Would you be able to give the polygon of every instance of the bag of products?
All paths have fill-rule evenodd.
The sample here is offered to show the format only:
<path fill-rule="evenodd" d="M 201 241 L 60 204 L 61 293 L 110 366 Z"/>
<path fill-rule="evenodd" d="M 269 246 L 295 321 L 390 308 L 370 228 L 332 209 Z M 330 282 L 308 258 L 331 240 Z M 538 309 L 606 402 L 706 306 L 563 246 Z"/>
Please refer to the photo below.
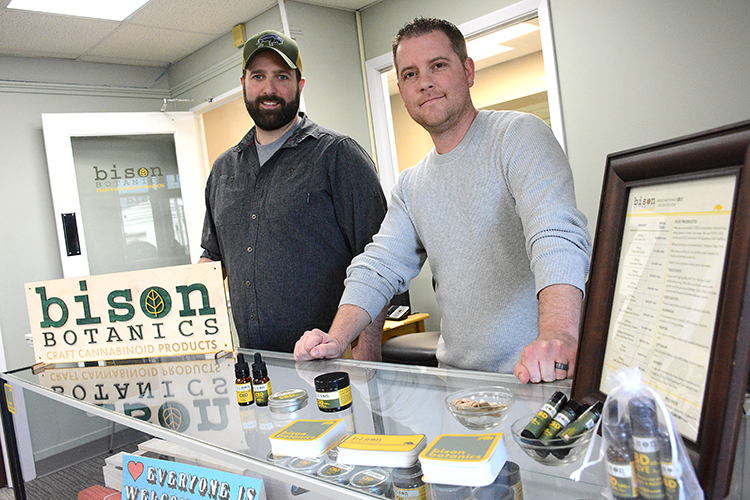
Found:
<path fill-rule="evenodd" d="M 596 440 L 592 440 L 581 467 L 570 475 L 571 479 L 579 481 L 583 470 L 602 461 L 605 462 L 609 485 L 604 496 L 613 500 L 641 499 L 646 500 L 703 500 L 704 496 L 674 420 L 659 394 L 643 382 L 640 369 L 635 367 L 618 370 L 607 381 L 609 392 L 598 425 L 602 426 L 602 437 L 598 460 L 590 461 Z"/>

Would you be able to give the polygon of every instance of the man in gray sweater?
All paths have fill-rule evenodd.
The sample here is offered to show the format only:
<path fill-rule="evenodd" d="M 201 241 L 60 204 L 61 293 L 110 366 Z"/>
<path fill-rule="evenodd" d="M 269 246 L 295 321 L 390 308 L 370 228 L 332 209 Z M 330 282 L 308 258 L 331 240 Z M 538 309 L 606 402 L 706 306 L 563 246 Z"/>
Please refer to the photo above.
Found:
<path fill-rule="evenodd" d="M 571 378 L 575 368 L 581 306 L 591 247 L 585 217 L 576 209 L 572 175 L 567 159 L 546 123 L 523 113 L 476 111 L 468 89 L 474 84 L 475 69 L 460 31 L 448 21 L 418 18 L 400 30 L 392 45 L 401 96 L 411 117 L 430 133 L 435 148 L 417 165 L 403 172 L 394 188 L 385 221 L 363 254 L 355 258 L 347 270 L 346 288 L 330 332 L 307 331 L 294 348 L 298 360 L 336 357 L 383 308 L 393 295 L 405 291 L 428 257 L 436 284 L 436 296 L 442 315 L 441 336 L 436 353 L 441 366 L 515 374 L 522 383 Z"/>

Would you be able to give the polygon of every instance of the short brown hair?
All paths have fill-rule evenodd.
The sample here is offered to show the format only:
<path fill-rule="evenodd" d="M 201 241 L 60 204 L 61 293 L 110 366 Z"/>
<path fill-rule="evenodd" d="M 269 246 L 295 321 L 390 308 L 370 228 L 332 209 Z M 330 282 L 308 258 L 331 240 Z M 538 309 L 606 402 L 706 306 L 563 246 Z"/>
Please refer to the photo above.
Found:
<path fill-rule="evenodd" d="M 465 38 L 459 29 L 452 23 L 446 20 L 431 18 L 418 17 L 404 25 L 398 32 L 394 38 L 392 44 L 392 48 L 394 67 L 397 67 L 396 60 L 396 52 L 398 47 L 403 40 L 409 38 L 423 36 L 435 31 L 443 32 L 448 38 L 454 51 L 462 62 L 465 62 L 468 56 Z"/>

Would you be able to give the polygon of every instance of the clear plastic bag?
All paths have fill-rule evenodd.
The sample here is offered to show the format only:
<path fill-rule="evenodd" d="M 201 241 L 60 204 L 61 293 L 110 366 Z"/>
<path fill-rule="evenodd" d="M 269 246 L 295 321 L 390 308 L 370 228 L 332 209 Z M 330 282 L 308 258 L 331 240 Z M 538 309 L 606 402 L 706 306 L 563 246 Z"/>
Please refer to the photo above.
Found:
<path fill-rule="evenodd" d="M 592 461 L 596 440 L 592 440 L 581 467 L 570 475 L 571 479 L 579 481 L 583 470 L 604 461 L 610 484 L 603 495 L 612 500 L 703 500 L 704 496 L 674 420 L 662 399 L 654 390 L 643 382 L 640 369 L 635 367 L 618 370 L 607 380 L 609 392 L 598 425 L 602 425 L 602 437 L 598 459 Z"/>

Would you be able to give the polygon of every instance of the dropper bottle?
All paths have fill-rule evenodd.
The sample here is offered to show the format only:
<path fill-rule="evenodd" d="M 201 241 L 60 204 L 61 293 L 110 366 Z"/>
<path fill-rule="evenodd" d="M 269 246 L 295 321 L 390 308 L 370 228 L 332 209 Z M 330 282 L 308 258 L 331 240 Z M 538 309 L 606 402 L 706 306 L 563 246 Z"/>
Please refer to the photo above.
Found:
<path fill-rule="evenodd" d="M 254 356 L 255 361 L 252 366 L 252 370 L 253 378 L 252 382 L 256 404 L 259 406 L 267 406 L 270 394 L 272 393 L 270 378 L 268 377 L 266 364 L 262 359 L 261 354 L 256 352 Z"/>
<path fill-rule="evenodd" d="M 243 406 L 247 406 L 252 405 L 254 401 L 252 381 L 248 364 L 244 359 L 243 354 L 239 353 L 235 365 L 235 377 L 236 375 L 235 386 L 238 405 Z"/>

